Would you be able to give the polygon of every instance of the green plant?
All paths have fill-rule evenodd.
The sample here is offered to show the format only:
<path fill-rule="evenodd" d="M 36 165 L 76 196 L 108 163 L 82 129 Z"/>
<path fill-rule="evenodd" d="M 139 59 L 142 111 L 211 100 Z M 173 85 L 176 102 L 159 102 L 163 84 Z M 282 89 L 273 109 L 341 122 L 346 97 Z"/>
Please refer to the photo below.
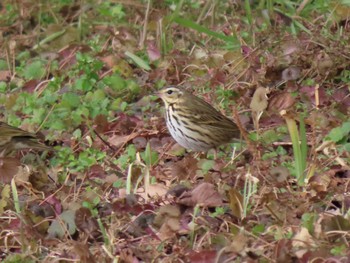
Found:
<path fill-rule="evenodd" d="M 293 151 L 294 157 L 295 168 L 295 172 L 298 184 L 302 186 L 305 184 L 306 173 L 305 172 L 307 161 L 306 163 L 307 157 L 307 148 L 306 131 L 304 122 L 304 118 L 301 114 L 300 119 L 300 130 L 298 131 L 297 125 L 295 120 L 286 116 L 285 119 L 292 142 Z"/>
<path fill-rule="evenodd" d="M 257 178 L 253 177 L 250 173 L 247 173 L 245 178 L 245 182 L 243 192 L 243 205 L 242 203 L 243 208 L 243 212 L 242 217 L 245 218 L 248 214 L 250 207 L 251 204 L 250 201 L 253 195 L 257 192 L 258 182 Z"/>

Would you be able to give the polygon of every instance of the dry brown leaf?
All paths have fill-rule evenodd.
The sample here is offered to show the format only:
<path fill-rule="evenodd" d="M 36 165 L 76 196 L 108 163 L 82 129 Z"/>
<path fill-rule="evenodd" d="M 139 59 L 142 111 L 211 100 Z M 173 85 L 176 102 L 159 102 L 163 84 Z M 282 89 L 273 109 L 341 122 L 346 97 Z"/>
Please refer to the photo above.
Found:
<path fill-rule="evenodd" d="M 269 100 L 268 110 L 274 112 L 279 112 L 290 108 L 294 105 L 295 101 L 295 98 L 288 92 L 282 92 L 280 93 L 274 94 Z"/>
<path fill-rule="evenodd" d="M 97 220 L 92 216 L 91 212 L 88 208 L 82 207 L 76 211 L 75 216 L 75 223 L 78 229 L 83 232 L 90 238 L 95 239 L 99 237 L 101 235 Z"/>
<path fill-rule="evenodd" d="M 185 180 L 191 178 L 193 178 L 196 174 L 197 169 L 198 171 L 198 160 L 190 156 L 187 156 L 180 161 L 174 162 L 170 162 L 166 164 L 162 171 L 166 176 L 172 179 Z"/>
<path fill-rule="evenodd" d="M 155 43 L 156 42 L 149 42 L 147 45 L 147 53 L 150 60 L 152 62 L 159 59 L 161 56 L 160 50 L 158 48 Z"/>
<path fill-rule="evenodd" d="M 258 112 L 263 111 L 267 108 L 268 104 L 268 100 L 267 95 L 269 93 L 269 89 L 261 87 L 258 87 L 254 93 L 250 104 L 250 108 L 254 111 Z"/>
<path fill-rule="evenodd" d="M 307 228 L 302 227 L 299 232 L 295 235 L 292 242 L 294 248 L 295 247 L 300 247 L 307 248 L 311 246 L 313 247 L 316 245 L 314 240 L 312 236 L 309 233 L 307 229 Z"/>
<path fill-rule="evenodd" d="M 288 169 L 286 167 L 282 166 L 279 166 L 271 168 L 270 173 L 267 178 L 267 179 L 273 181 L 271 182 L 280 183 L 285 182 L 288 178 L 290 174 Z"/>
<path fill-rule="evenodd" d="M 237 218 L 242 218 L 243 212 L 243 197 L 236 189 L 232 188 L 229 191 L 229 205 L 234 216 L 239 217 Z"/>
<path fill-rule="evenodd" d="M 207 183 L 202 183 L 199 185 L 190 192 L 185 192 L 179 197 L 178 202 L 178 203 L 189 206 L 194 206 L 198 205 L 204 207 L 214 207 L 221 206 L 223 203 L 221 195 L 215 190 L 215 186 L 213 184 Z"/>
<path fill-rule="evenodd" d="M 224 261 L 218 261 L 217 255 L 218 257 L 218 251 L 214 250 L 204 250 L 204 251 L 197 252 L 199 251 L 190 251 L 188 254 L 188 258 L 189 262 L 196 263 L 203 263 L 220 262 L 226 262 Z"/>
<path fill-rule="evenodd" d="M 0 182 L 3 183 L 10 183 L 12 178 L 18 173 L 19 169 L 20 166 L 21 168 L 21 164 L 19 160 L 14 158 L 0 158 Z"/>
<path fill-rule="evenodd" d="M 73 258 L 80 262 L 88 262 L 95 263 L 96 261 L 91 253 L 89 249 L 89 245 L 86 243 L 70 240 L 70 245 L 68 249 L 72 254 Z"/>
<path fill-rule="evenodd" d="M 290 39 L 286 38 L 285 41 L 286 41 L 285 43 L 281 45 L 283 54 L 283 58 L 282 58 L 286 64 L 289 64 L 293 62 L 293 57 L 295 54 L 296 53 L 300 52 L 300 44 Z"/>
<path fill-rule="evenodd" d="M 310 187 L 318 193 L 325 192 L 326 192 L 331 181 L 331 177 L 326 173 L 322 173 L 320 174 L 315 174 L 311 177 L 309 181 Z"/>
<path fill-rule="evenodd" d="M 109 138 L 108 142 L 112 145 L 118 148 L 132 140 L 139 135 L 137 134 L 139 133 L 135 132 L 127 135 L 115 135 L 110 138 Z"/>
<path fill-rule="evenodd" d="M 244 250 L 247 245 L 248 239 L 244 234 L 240 233 L 233 238 L 233 239 L 229 247 L 228 246 L 228 250 L 236 253 L 240 253 Z"/>
<path fill-rule="evenodd" d="M 8 81 L 10 79 L 11 75 L 11 71 L 9 70 L 0 70 L 0 81 Z"/>
<path fill-rule="evenodd" d="M 137 150 L 145 149 L 147 145 L 148 142 L 150 143 L 151 148 L 152 150 L 156 150 L 156 148 L 154 146 L 154 140 L 153 140 L 152 139 L 156 139 L 157 138 L 151 138 L 151 140 L 147 141 L 146 137 L 138 136 L 136 137 L 132 140 L 132 142 L 135 146 Z"/>
<path fill-rule="evenodd" d="M 179 231 L 181 227 L 180 220 L 181 213 L 179 207 L 174 205 L 166 205 L 161 207 L 156 216 L 153 223 L 157 226 L 160 227 L 159 232 L 159 237 L 162 241 L 163 240 L 173 237 Z"/>
<path fill-rule="evenodd" d="M 313 65 L 317 70 L 320 74 L 323 74 L 330 70 L 333 67 L 334 63 L 331 57 L 325 52 L 319 52 L 321 53 L 317 55 L 316 60 L 313 61 Z"/>
<path fill-rule="evenodd" d="M 285 262 L 292 262 L 292 255 L 291 250 L 292 252 L 292 247 L 291 240 L 285 239 L 281 239 L 277 241 L 277 245 L 275 247 L 275 252 L 274 250 L 276 262 L 280 263 Z"/>
<path fill-rule="evenodd" d="M 168 191 L 170 189 L 163 184 L 158 183 L 156 184 L 150 184 L 148 188 L 148 193 L 147 191 L 148 196 L 146 196 L 146 193 L 143 188 L 138 189 L 137 194 L 146 199 L 147 199 L 151 197 L 164 197 Z"/>
<path fill-rule="evenodd" d="M 129 248 L 123 248 L 120 252 L 120 258 L 121 262 L 128 263 L 135 263 L 139 262 L 135 256 L 134 255 L 133 251 Z"/>
<path fill-rule="evenodd" d="M 109 55 L 102 57 L 99 58 L 105 65 L 109 69 L 113 67 L 117 64 L 118 60 L 115 55 L 109 54 Z"/>
<path fill-rule="evenodd" d="M 282 71 L 282 79 L 286 81 L 293 80 L 295 80 L 299 78 L 301 73 L 301 71 L 299 67 L 293 66 L 291 66 Z"/>

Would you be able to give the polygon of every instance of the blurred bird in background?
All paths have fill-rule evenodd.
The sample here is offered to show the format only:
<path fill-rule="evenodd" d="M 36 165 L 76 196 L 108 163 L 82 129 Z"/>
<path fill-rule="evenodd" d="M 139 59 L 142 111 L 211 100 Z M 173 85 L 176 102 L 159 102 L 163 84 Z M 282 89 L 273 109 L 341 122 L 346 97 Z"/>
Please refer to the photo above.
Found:
<path fill-rule="evenodd" d="M 32 133 L 23 130 L 9 125 L 3 122 L 0 122 L 0 157 L 3 157 L 12 152 L 18 150 L 26 149 L 49 150 L 53 149 L 40 142 L 36 135 Z"/>

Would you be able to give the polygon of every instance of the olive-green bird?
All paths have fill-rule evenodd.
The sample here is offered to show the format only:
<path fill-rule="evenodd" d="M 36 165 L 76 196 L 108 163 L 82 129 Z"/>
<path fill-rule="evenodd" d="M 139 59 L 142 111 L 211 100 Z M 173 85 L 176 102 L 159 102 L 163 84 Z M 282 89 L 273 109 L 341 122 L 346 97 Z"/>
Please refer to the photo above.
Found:
<path fill-rule="evenodd" d="M 49 150 L 53 149 L 49 147 L 40 142 L 35 134 L 31 133 L 15 127 L 9 125 L 3 122 L 0 122 L 0 158 L 11 152 L 17 150 L 28 149 Z"/>

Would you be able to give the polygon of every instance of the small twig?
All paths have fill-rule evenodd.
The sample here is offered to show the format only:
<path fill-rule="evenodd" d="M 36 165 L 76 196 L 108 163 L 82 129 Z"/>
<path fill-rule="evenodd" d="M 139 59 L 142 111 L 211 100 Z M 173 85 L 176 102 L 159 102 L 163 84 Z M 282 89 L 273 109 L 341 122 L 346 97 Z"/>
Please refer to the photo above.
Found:
<path fill-rule="evenodd" d="M 144 47 L 144 45 L 147 33 L 147 29 L 149 13 L 150 13 L 151 0 L 148 0 L 147 3 L 147 8 L 146 10 L 144 22 L 143 29 L 141 37 L 140 43 L 139 45 L 142 50 Z"/>
<path fill-rule="evenodd" d="M 93 130 L 94 132 L 97 137 L 109 148 L 113 151 L 114 151 L 114 152 L 118 150 L 113 147 L 113 146 L 100 136 L 98 132 L 94 129 Z"/>

